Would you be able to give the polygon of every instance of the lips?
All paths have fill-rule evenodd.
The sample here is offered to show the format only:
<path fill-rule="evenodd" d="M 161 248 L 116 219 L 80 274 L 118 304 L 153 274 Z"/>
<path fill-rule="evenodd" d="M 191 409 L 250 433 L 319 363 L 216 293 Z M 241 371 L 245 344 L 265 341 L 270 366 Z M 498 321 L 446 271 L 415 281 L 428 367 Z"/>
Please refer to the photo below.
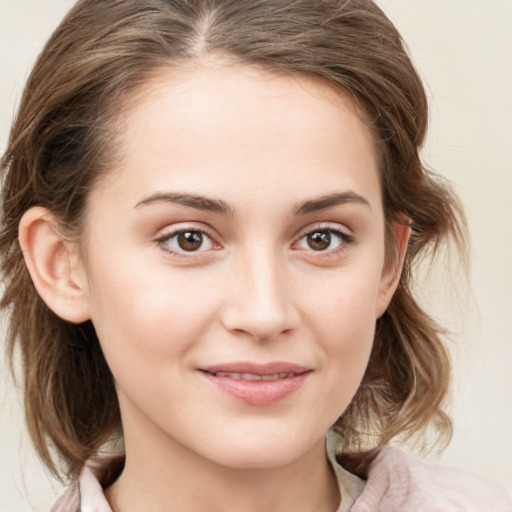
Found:
<path fill-rule="evenodd" d="M 288 373 L 284 372 L 280 373 L 266 375 L 262 375 L 251 373 L 244 373 L 222 372 L 216 372 L 211 375 L 218 377 L 227 377 L 235 379 L 245 380 L 252 381 L 270 381 L 292 377 L 296 375 L 295 373 Z"/>
<path fill-rule="evenodd" d="M 284 362 L 276 362 L 262 365 L 246 362 L 235 362 L 201 368 L 200 369 L 205 378 L 219 390 L 250 405 L 271 405 L 279 402 L 299 390 L 307 378 L 313 371 L 309 368 Z"/>

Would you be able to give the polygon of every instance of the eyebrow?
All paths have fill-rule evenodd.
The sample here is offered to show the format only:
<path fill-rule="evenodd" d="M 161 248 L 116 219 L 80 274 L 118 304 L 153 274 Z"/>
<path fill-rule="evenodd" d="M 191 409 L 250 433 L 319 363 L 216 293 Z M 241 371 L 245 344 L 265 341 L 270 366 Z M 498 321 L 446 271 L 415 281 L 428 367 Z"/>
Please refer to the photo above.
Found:
<path fill-rule="evenodd" d="M 223 214 L 234 215 L 235 209 L 222 200 L 209 198 L 204 196 L 190 193 L 168 192 L 157 192 L 137 203 L 136 208 L 150 205 L 154 203 L 165 202 L 189 207 L 200 210 Z M 300 216 L 330 208 L 335 206 L 352 203 L 364 205 L 371 208 L 369 201 L 362 196 L 352 191 L 346 191 L 348 192 L 336 193 L 309 200 L 300 204 L 295 210 L 295 215 Z"/>
<path fill-rule="evenodd" d="M 304 215 L 310 213 L 315 212 L 339 205 L 354 203 L 363 205 L 371 208 L 369 201 L 362 196 L 352 191 L 346 191 L 348 192 L 336 193 L 307 201 L 298 206 L 295 212 L 296 215 Z"/>
<path fill-rule="evenodd" d="M 139 202 L 136 206 L 136 208 L 149 205 L 156 202 L 166 202 L 180 205 L 197 209 L 216 213 L 233 215 L 234 211 L 228 204 L 221 200 L 217 199 L 212 199 L 199 195 L 187 193 L 168 192 L 166 193 L 155 193 Z"/>

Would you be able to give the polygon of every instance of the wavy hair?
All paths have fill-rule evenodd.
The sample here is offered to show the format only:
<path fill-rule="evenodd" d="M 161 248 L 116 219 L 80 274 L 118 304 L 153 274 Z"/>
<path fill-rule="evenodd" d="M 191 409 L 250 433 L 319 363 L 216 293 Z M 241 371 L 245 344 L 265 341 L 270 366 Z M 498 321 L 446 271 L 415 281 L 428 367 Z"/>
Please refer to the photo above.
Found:
<path fill-rule="evenodd" d="M 23 214 L 34 205 L 46 207 L 57 216 L 68 233 L 81 235 L 89 191 L 109 169 L 117 141 L 111 129 L 132 94 L 163 67 L 178 66 L 208 55 L 231 59 L 235 64 L 254 65 L 283 73 L 313 76 L 352 96 L 373 132 L 379 160 L 386 227 L 407 218 L 412 229 L 403 275 L 388 310 L 377 322 L 374 346 L 366 373 L 355 398 L 333 427 L 341 436 L 346 451 L 357 451 L 398 437 L 412 437 L 433 423 L 439 434 L 450 435 L 452 424 L 442 408 L 449 384 L 450 366 L 440 327 L 417 303 L 410 288 L 413 265 L 423 255 L 435 255 L 438 246 L 450 237 L 463 255 L 465 246 L 465 220 L 457 199 L 443 180 L 424 167 L 418 154 L 427 130 L 428 108 L 424 88 L 395 27 L 372 0 L 80 0 L 56 29 L 40 55 L 27 82 L 1 166 L 3 177 L 0 247 L 5 293 L 0 306 L 9 314 L 7 346 L 11 359 L 20 350 L 27 424 L 39 456 L 56 476 L 76 477 L 86 459 L 95 454 L 106 441 L 122 434 L 120 414 L 113 380 L 91 323 L 70 324 L 55 315 L 39 297 L 28 274 L 18 240 L 18 225 Z"/>

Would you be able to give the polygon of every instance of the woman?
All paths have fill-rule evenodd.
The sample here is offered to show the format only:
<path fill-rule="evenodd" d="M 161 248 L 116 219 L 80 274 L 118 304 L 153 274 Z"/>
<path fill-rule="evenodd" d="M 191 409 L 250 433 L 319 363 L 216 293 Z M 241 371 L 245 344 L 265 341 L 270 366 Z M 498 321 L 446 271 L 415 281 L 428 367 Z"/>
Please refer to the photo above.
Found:
<path fill-rule="evenodd" d="M 431 468 L 384 445 L 393 439 L 419 435 L 432 423 L 441 437 L 450 433 L 450 421 L 442 409 L 450 369 L 438 327 L 414 300 L 409 288 L 412 262 L 451 236 L 463 251 L 464 224 L 458 203 L 446 185 L 423 169 L 417 153 L 426 131 L 427 107 L 423 87 L 392 24 L 372 2 L 166 1 L 84 1 L 78 3 L 54 34 L 31 74 L 4 161 L 2 250 L 7 287 L 2 306 L 11 308 L 9 349 L 19 346 L 23 354 L 28 425 L 39 453 L 51 470 L 75 482 L 53 510 L 269 510 L 510 510 L 510 497 L 499 486 L 466 474 Z M 106 454 L 107 447 L 123 438 L 124 454 Z"/>

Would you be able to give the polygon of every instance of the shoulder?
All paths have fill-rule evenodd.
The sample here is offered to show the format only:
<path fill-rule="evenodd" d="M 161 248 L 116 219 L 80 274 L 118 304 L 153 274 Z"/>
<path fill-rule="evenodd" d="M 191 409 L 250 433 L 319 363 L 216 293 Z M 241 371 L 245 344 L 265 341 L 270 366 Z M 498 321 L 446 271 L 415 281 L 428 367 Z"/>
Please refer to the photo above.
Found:
<path fill-rule="evenodd" d="M 349 511 L 354 512 L 387 512 L 391 511 L 410 512 L 480 512 L 484 510 L 496 512 L 512 512 L 512 495 L 500 485 L 490 480 L 459 469 L 430 464 L 406 454 L 398 448 L 383 447 L 369 467 L 365 486 L 361 494 Z"/>
<path fill-rule="evenodd" d="M 76 512 L 80 510 L 80 494 L 78 484 L 73 484 L 68 487 L 51 509 L 50 512 Z"/>
<path fill-rule="evenodd" d="M 112 512 L 108 504 L 104 494 L 104 488 L 111 484 L 117 477 L 121 471 L 124 464 L 124 454 L 101 454 L 92 459 L 88 460 L 84 466 L 80 474 L 79 480 L 68 487 L 49 512 Z"/>

